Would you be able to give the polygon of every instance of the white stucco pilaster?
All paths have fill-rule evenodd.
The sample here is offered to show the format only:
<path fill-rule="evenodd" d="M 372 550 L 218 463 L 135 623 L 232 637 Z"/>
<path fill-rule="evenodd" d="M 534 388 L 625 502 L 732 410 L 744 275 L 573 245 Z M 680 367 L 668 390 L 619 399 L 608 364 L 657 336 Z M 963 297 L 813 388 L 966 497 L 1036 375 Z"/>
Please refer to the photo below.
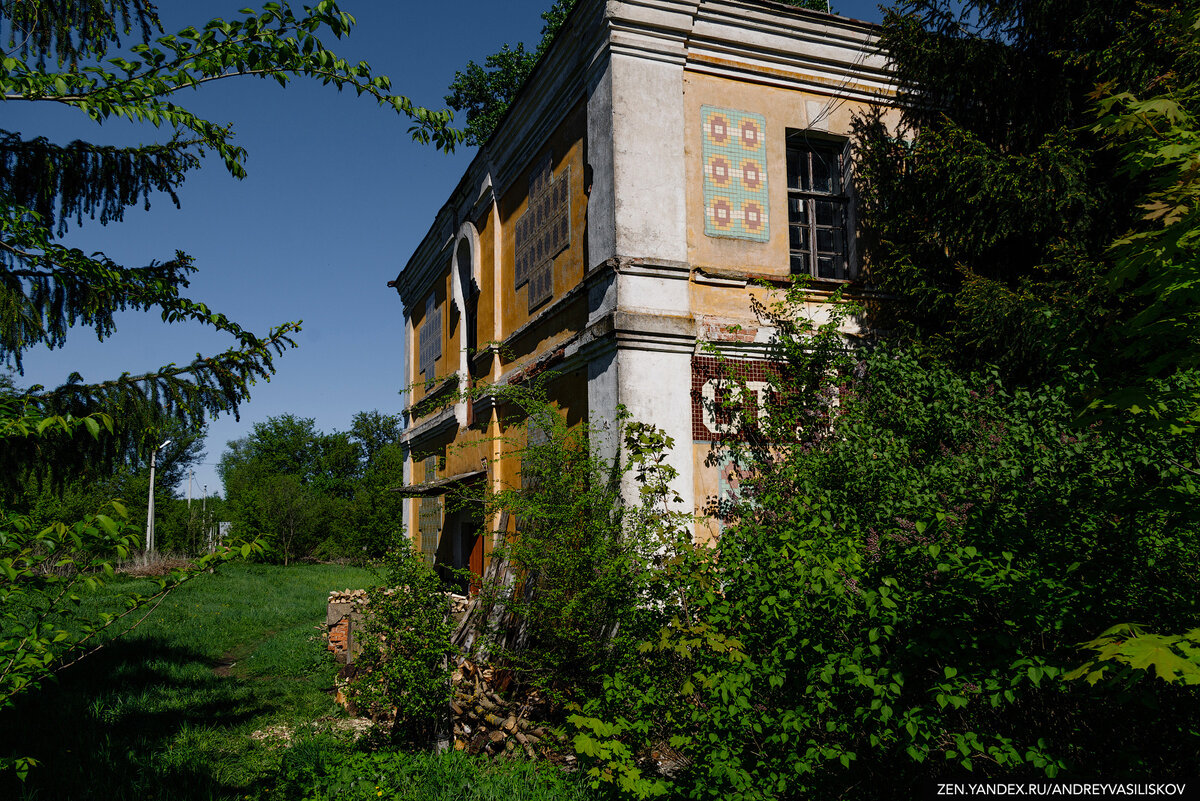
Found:
<path fill-rule="evenodd" d="M 404 339 L 402 348 L 403 358 L 401 391 L 402 395 L 411 387 L 414 380 L 416 354 L 412 318 L 406 306 L 405 309 Z M 402 524 L 407 537 L 411 538 L 415 523 L 415 519 L 412 499 L 406 499 L 402 504 Z M 402 439 L 404 450 L 402 465 L 402 485 L 412 484 L 412 451 Z M 408 422 L 405 418 L 403 425 L 407 428 Z"/>
<path fill-rule="evenodd" d="M 480 260 L 479 236 L 473 224 L 467 220 L 460 226 L 452 250 L 451 273 L 452 277 L 451 284 L 452 300 L 459 310 L 460 315 L 459 336 L 456 344 L 458 353 L 455 372 L 458 379 L 458 386 L 460 393 L 469 386 L 469 360 L 471 356 L 468 351 L 468 300 L 475 286 L 479 286 Z M 468 417 L 467 400 L 461 396 L 455 404 L 455 416 L 459 427 L 466 427 Z"/>
<path fill-rule="evenodd" d="M 587 166 L 591 174 L 591 184 L 587 204 L 587 239 L 588 245 L 587 264 L 590 269 L 617 255 L 616 244 L 614 185 L 613 172 L 613 139 L 612 76 L 607 48 L 591 65 L 587 77 Z"/>
<path fill-rule="evenodd" d="M 588 204 L 589 264 L 592 268 L 607 261 L 613 268 L 589 287 L 589 325 L 605 317 L 612 319 L 614 350 L 599 350 L 588 364 L 589 415 L 597 432 L 616 418 L 617 405 L 625 405 L 635 420 L 658 426 L 676 441 L 669 461 L 680 472 L 674 488 L 683 499 L 682 510 L 691 511 L 694 491 L 690 422 L 690 356 L 695 336 L 689 337 L 690 304 L 687 263 L 683 77 L 686 38 L 692 26 L 697 3 L 684 0 L 653 3 L 609 1 L 604 9 L 608 38 L 590 67 L 588 86 L 588 157 L 592 172 L 592 189 Z M 602 446 L 606 456 L 614 456 L 620 442 L 608 440 Z M 663 320 L 672 320 L 668 334 L 658 330 Z M 630 501 L 636 498 L 636 486 L 625 488 Z"/>
<path fill-rule="evenodd" d="M 587 364 L 589 419 L 593 446 L 598 456 L 610 463 L 614 462 L 619 454 L 621 439 L 615 423 L 617 406 L 620 402 L 618 378 L 617 352 L 614 347 L 607 347 L 594 354 Z"/>
<path fill-rule="evenodd" d="M 611 61 L 612 91 L 612 131 L 615 238 L 617 255 L 671 261 L 683 261 L 687 258 L 684 185 L 683 64 L 655 60 L 614 52 Z"/>
<path fill-rule="evenodd" d="M 638 348 L 621 347 L 618 351 L 620 401 L 629 409 L 634 420 L 653 424 L 674 440 L 674 446 L 668 455 L 668 463 L 679 472 L 671 486 L 682 500 L 677 510 L 690 513 L 694 508 L 694 469 L 692 451 L 690 382 L 691 378 L 691 351 L 679 352 L 645 350 Z M 634 501 L 637 497 L 637 486 L 626 487 L 627 500 Z"/>

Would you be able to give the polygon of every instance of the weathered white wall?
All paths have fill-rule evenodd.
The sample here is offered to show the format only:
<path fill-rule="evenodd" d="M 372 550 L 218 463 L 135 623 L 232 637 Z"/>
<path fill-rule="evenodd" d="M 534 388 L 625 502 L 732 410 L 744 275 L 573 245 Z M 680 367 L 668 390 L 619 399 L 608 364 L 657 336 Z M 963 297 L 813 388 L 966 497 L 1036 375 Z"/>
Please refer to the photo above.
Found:
<path fill-rule="evenodd" d="M 624 256 L 681 262 L 687 258 L 685 208 L 683 64 L 652 60 L 614 53 L 611 64 L 613 116 L 613 172 L 617 253 Z"/>
<path fill-rule="evenodd" d="M 678 332 L 689 320 L 685 176 L 683 72 L 685 37 L 694 4 L 681 3 L 677 9 L 653 8 L 646 4 L 610 2 L 607 7 L 612 32 L 606 52 L 594 63 L 588 103 L 588 158 L 594 174 L 589 202 L 589 264 L 594 266 L 614 257 L 619 265 L 615 276 L 596 283 L 589 293 L 589 322 L 613 315 L 616 352 L 599 351 L 588 366 L 589 415 L 596 430 L 615 418 L 617 404 L 623 404 L 635 420 L 656 425 L 676 440 L 670 462 L 680 472 L 675 487 L 687 512 L 693 508 L 693 475 L 690 422 L 690 355 L 694 340 Z M 656 320 L 673 320 L 666 336 L 657 330 Z M 608 440 L 605 455 L 615 454 L 616 444 Z M 626 487 L 627 496 L 636 498 L 636 486 Z"/>
<path fill-rule="evenodd" d="M 616 254 L 614 185 L 613 180 L 613 145 L 612 76 L 608 58 L 603 57 L 592 65 L 587 81 L 587 161 L 592 173 L 592 183 L 587 204 L 587 229 L 588 243 L 587 266 L 590 270 Z"/>
<path fill-rule="evenodd" d="M 621 400 L 630 411 L 634 420 L 654 424 L 675 440 L 667 461 L 679 472 L 671 486 L 683 500 L 678 510 L 690 513 L 694 508 L 694 469 L 692 450 L 690 384 L 691 378 L 691 351 L 664 352 L 624 346 L 619 351 L 619 376 Z M 626 488 L 626 499 L 636 498 L 636 487 L 632 484 Z"/>
<path fill-rule="evenodd" d="M 599 352 L 588 361 L 587 368 L 589 423 L 593 437 L 593 444 L 599 456 L 610 463 L 614 462 L 619 454 L 620 436 L 615 426 L 616 410 L 620 400 L 618 377 L 617 350 L 611 346 Z"/>

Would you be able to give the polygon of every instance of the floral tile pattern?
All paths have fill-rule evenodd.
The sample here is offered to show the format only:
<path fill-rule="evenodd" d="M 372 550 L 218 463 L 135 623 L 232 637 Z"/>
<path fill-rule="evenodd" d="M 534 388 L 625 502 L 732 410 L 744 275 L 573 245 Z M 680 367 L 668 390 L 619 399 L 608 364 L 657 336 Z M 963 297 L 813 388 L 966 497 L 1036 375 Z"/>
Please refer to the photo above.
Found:
<path fill-rule="evenodd" d="M 701 109 L 703 176 L 703 197 L 705 213 L 705 232 L 706 236 L 742 239 L 763 242 L 769 241 L 768 187 L 766 161 L 765 118 L 759 114 L 704 105 Z"/>

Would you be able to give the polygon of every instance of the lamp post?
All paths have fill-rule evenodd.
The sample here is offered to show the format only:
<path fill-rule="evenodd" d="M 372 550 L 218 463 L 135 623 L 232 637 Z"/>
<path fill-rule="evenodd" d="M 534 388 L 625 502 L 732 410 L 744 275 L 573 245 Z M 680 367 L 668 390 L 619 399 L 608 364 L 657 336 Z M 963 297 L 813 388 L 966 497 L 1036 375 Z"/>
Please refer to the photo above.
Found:
<path fill-rule="evenodd" d="M 154 550 L 155 546 L 154 531 L 154 487 L 157 452 L 172 441 L 167 439 L 152 451 L 150 470 L 150 479 L 148 497 L 146 534 L 146 562 L 149 562 L 150 555 Z"/>
<path fill-rule="evenodd" d="M 207 487 L 206 483 L 203 487 L 202 510 L 202 527 L 205 533 L 207 553 L 213 553 L 213 538 L 212 533 L 209 528 L 206 510 L 207 492 Z"/>

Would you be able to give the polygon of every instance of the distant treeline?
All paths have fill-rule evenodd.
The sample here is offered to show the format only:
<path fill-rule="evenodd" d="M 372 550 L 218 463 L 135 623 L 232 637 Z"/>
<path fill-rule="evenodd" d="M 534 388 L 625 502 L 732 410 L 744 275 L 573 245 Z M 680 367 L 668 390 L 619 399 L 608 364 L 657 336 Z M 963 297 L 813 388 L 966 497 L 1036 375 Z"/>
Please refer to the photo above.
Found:
<path fill-rule="evenodd" d="M 249 436 L 229 442 L 218 467 L 226 492 L 225 513 L 237 538 L 261 538 L 271 556 L 285 563 L 298 558 L 367 558 L 378 556 L 401 521 L 401 498 L 389 490 L 402 483 L 403 456 L 399 445 L 400 417 L 372 411 L 356 413 L 348 431 L 319 432 L 313 419 L 284 414 L 254 425 Z"/>

